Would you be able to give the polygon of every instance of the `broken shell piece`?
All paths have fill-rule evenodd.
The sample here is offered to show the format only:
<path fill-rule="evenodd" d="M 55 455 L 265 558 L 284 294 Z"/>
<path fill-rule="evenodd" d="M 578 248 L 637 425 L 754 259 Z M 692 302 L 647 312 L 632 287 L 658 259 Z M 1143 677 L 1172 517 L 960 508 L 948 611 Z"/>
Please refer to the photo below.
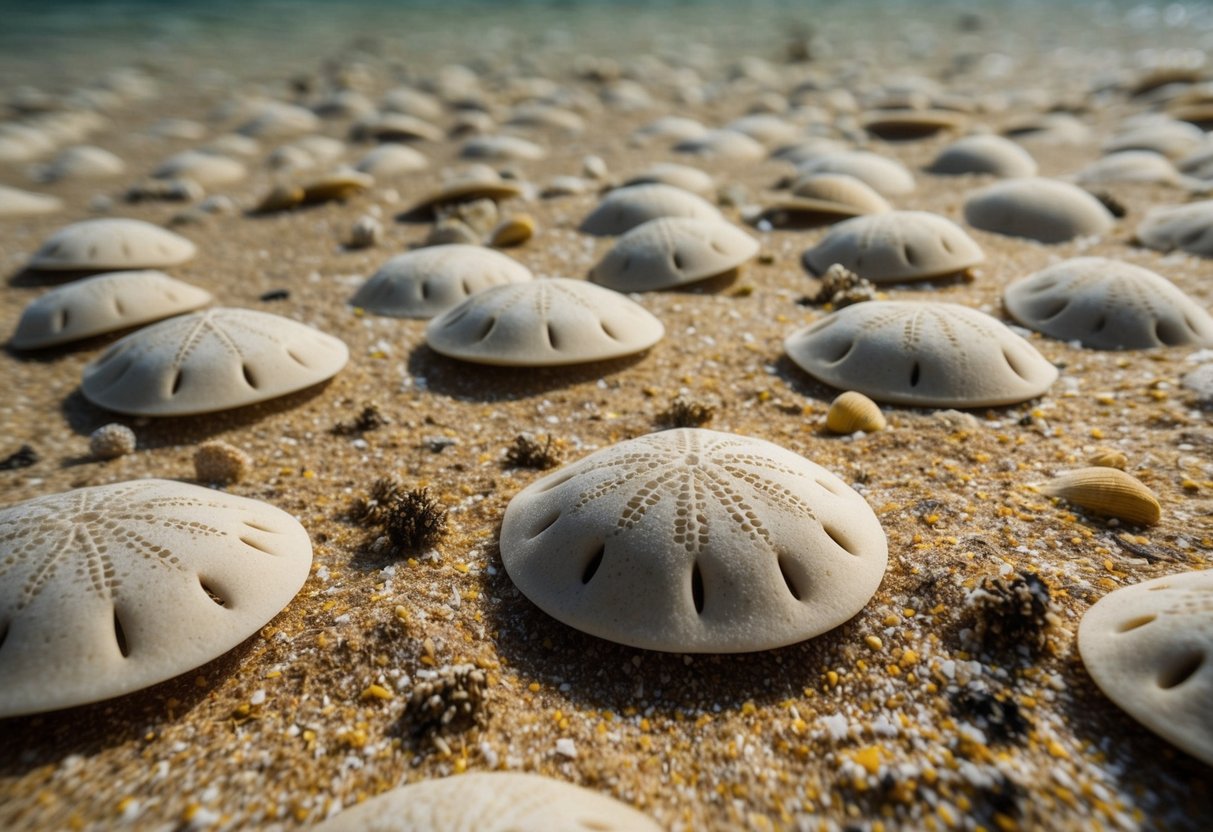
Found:
<path fill-rule="evenodd" d="M 882 430 L 887 426 L 887 422 L 878 405 L 868 397 L 856 391 L 847 391 L 835 398 L 828 409 L 826 423 L 828 430 L 838 434 L 851 434 L 857 431 L 870 433 Z"/>
<path fill-rule="evenodd" d="M 252 458 L 240 448 L 223 441 L 212 440 L 201 444 L 195 452 L 193 458 L 196 479 L 201 483 L 223 485 L 228 485 L 243 481 L 252 468 Z"/>
<path fill-rule="evenodd" d="M 1126 455 L 1122 452 L 1116 449 L 1110 448 L 1097 448 L 1088 458 L 1088 462 L 1091 466 L 1100 467 L 1105 467 L 1123 470 L 1127 467 L 1128 460 Z"/>
<path fill-rule="evenodd" d="M 970 195 L 964 205 L 965 220 L 973 227 L 1000 234 L 1026 238 L 1046 243 L 1059 243 L 1078 237 L 1105 233 L 1114 226 L 1114 217 L 1098 199 L 1075 185 L 1057 180 L 1042 178 L 1016 178 L 997 183 Z"/>
<path fill-rule="evenodd" d="M 474 294 L 494 286 L 532 280 L 532 275 L 529 269 L 506 255 L 475 245 L 439 245 L 410 252 L 390 258 L 350 299 L 350 304 L 378 315 L 411 318 L 430 318 L 455 306 Z"/>
<path fill-rule="evenodd" d="M 819 243 L 804 253 L 804 263 L 812 274 L 821 275 L 833 264 L 839 264 L 876 284 L 937 278 L 959 274 L 983 261 L 984 255 L 979 246 L 958 226 L 942 216 L 923 211 L 890 211 L 850 219 L 835 225 Z"/>
<path fill-rule="evenodd" d="M 759 243 L 739 229 L 721 220 L 705 220 L 683 217 L 665 217 L 644 223 L 627 232 L 590 272 L 590 280 L 620 292 L 640 292 L 673 288 L 702 281 L 735 270 L 758 253 Z"/>
<path fill-rule="evenodd" d="M 981 134 L 961 138 L 944 148 L 927 168 L 928 172 L 939 175 L 988 174 L 1004 178 L 1036 176 L 1037 168 L 1036 161 L 1026 150 L 1011 140 L 992 134 Z"/>
<path fill-rule="evenodd" d="M 488 244 L 496 248 L 505 248 L 518 246 L 527 242 L 534 235 L 536 226 L 532 216 L 525 214 L 519 214 L 506 218 L 491 231 L 488 237 Z"/>
<path fill-rule="evenodd" d="M 1155 525 L 1161 517 L 1161 506 L 1152 491 L 1132 475 L 1114 468 L 1096 466 L 1074 470 L 1058 476 L 1041 487 L 1041 492 L 1049 496 L 1057 497 L 1098 514 L 1144 525 Z"/>
<path fill-rule="evenodd" d="M 520 196 L 523 191 L 518 184 L 504 179 L 495 171 L 483 165 L 477 165 L 446 180 L 439 189 L 423 198 L 408 209 L 405 213 L 433 213 L 436 208 L 444 205 L 481 199 L 488 199 L 498 202 Z"/>
<path fill-rule="evenodd" d="M 382 223 L 374 217 L 369 215 L 363 215 L 354 224 L 352 228 L 348 247 L 355 249 L 369 248 L 378 244 L 382 238 L 384 230 Z"/>
<path fill-rule="evenodd" d="M 578 229 L 584 233 L 599 236 L 621 235 L 646 222 L 663 217 L 687 217 L 705 220 L 725 221 L 718 209 L 700 197 L 676 187 L 662 184 L 647 184 L 620 188 L 609 192 L 583 221 Z"/>
<path fill-rule="evenodd" d="M 1136 234 L 1138 240 L 1149 248 L 1165 252 L 1177 249 L 1203 257 L 1213 257 L 1213 199 L 1174 206 L 1164 206 L 1150 210 L 1138 227 Z"/>
<path fill-rule="evenodd" d="M 48 238 L 30 260 L 29 267 L 38 270 L 112 270 L 168 267 L 190 260 L 196 252 L 194 244 L 185 238 L 165 229 L 140 220 L 121 218 L 105 218 L 81 221 L 64 227 Z"/>
<path fill-rule="evenodd" d="M 374 178 L 368 174 L 350 169 L 336 171 L 311 181 L 303 186 L 302 204 L 309 204 L 331 201 L 344 201 L 369 189 L 374 183 Z"/>

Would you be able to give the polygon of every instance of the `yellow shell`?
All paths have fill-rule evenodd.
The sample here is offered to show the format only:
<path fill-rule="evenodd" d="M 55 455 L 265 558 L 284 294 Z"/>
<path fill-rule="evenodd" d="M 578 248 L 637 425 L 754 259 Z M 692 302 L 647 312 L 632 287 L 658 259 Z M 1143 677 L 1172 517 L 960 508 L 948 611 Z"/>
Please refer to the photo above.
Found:
<path fill-rule="evenodd" d="M 1045 484 L 1041 489 L 1044 494 L 1061 498 L 1096 513 L 1136 523 L 1151 525 L 1159 521 L 1162 508 L 1152 491 L 1133 476 L 1117 469 L 1105 467 L 1090 467 L 1068 472 Z"/>
<path fill-rule="evenodd" d="M 517 246 L 526 242 L 535 234 L 535 221 L 528 214 L 519 214 L 507 218 L 497 225 L 491 232 L 489 236 L 489 244 L 494 247 L 503 248 Z"/>
<path fill-rule="evenodd" d="M 303 189 L 295 185 L 277 185 L 264 197 L 254 210 L 257 213 L 271 213 L 290 209 L 302 203 L 304 196 Z"/>
<path fill-rule="evenodd" d="M 343 201 L 366 190 L 373 185 L 374 179 L 368 174 L 351 170 L 335 172 L 314 180 L 303 187 L 303 202 L 308 204 L 329 201 Z"/>
<path fill-rule="evenodd" d="M 1111 468 L 1123 470 L 1127 467 L 1127 458 L 1125 454 L 1118 450 L 1110 448 L 1102 447 L 1096 449 L 1087 460 L 1089 464 L 1093 466 Z"/>
<path fill-rule="evenodd" d="M 850 434 L 857 431 L 874 432 L 884 429 L 888 424 L 878 405 L 871 399 L 859 392 L 847 391 L 838 396 L 831 404 L 827 414 L 826 424 L 830 431 L 840 434 Z"/>

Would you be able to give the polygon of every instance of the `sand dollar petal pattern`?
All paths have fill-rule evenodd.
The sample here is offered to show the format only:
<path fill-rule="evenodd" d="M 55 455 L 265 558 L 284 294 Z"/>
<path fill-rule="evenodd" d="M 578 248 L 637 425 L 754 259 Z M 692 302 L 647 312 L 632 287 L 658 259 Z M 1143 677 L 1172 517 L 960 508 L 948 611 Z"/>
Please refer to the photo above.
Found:
<path fill-rule="evenodd" d="M 1177 249 L 1203 257 L 1213 257 L 1213 199 L 1181 205 L 1155 208 L 1149 212 L 1139 225 L 1136 234 L 1141 243 L 1152 249 L 1167 252 Z"/>
<path fill-rule="evenodd" d="M 27 306 L 10 341 L 11 346 L 18 349 L 32 349 L 54 346 L 151 322 L 200 308 L 212 300 L 210 293 L 156 271 L 124 271 L 96 276 L 51 290 Z"/>
<path fill-rule="evenodd" d="M 480 292 L 431 321 L 425 335 L 430 348 L 446 356 L 478 363 L 508 366 L 554 366 L 605 360 L 641 352 L 659 341 L 665 331 L 660 321 L 622 294 L 583 281 L 555 278 L 498 286 Z"/>
<path fill-rule="evenodd" d="M 764 440 L 702 429 L 677 429 L 644 436 L 608 447 L 533 483 L 510 501 L 502 526 L 500 546 L 505 569 L 519 589 L 550 616 L 590 634 L 636 647 L 675 652 L 743 652 L 770 649 L 813 637 L 844 623 L 865 605 L 881 581 L 887 562 L 887 540 L 867 502 L 834 474 L 805 458 Z"/>
<path fill-rule="evenodd" d="M 196 252 L 194 244 L 180 235 L 144 221 L 125 218 L 105 218 L 80 221 L 62 228 L 47 239 L 30 260 L 30 268 L 44 271 L 63 270 L 113 270 L 161 268 L 179 264 L 192 258 Z"/>
<path fill-rule="evenodd" d="M 660 827 L 646 816 L 626 804 L 585 788 L 533 774 L 506 772 L 476 773 L 423 781 L 400 787 L 348 808 L 315 828 L 317 832 L 517 832 L 567 832 L 574 829 L 595 830 L 602 832 L 659 832 Z"/>
<path fill-rule="evenodd" d="M 276 315 L 247 309 L 217 308 L 165 320 L 125 336 L 84 369 L 81 388 L 84 396 L 96 405 L 121 413 L 151 416 L 170 416 L 200 414 L 249 405 L 310 387 L 335 375 L 346 363 L 349 354 L 344 342 L 301 323 Z"/>
<path fill-rule="evenodd" d="M 1081 236 L 1100 234 L 1112 228 L 1115 218 L 1099 200 L 1079 187 L 1062 181 L 1044 178 L 1019 178 L 996 183 L 969 196 L 964 205 L 965 220 L 973 227 L 1007 236 L 1022 237 L 1046 243 L 1059 243 Z"/>
<path fill-rule="evenodd" d="M 1067 341 L 1080 341 L 1084 346 L 1100 349 L 1139 349 L 1190 344 L 1213 347 L 1213 318 L 1195 301 L 1166 279 L 1149 270 L 1125 262 L 1095 257 L 1084 257 L 1067 260 L 1048 267 L 1008 287 L 1004 294 L 1004 303 L 1011 316 L 1024 325 L 1052 337 Z"/>
<path fill-rule="evenodd" d="M 590 272 L 590 280 L 620 292 L 648 291 L 671 288 L 723 274 L 737 268 L 757 254 L 759 243 L 742 231 L 726 222 L 680 217 L 668 217 L 649 221 L 627 232 Z"/>
<path fill-rule="evenodd" d="M 533 277 L 529 269 L 510 257 L 494 250 L 474 245 L 453 244 L 427 247 L 396 256 L 387 261 L 352 297 L 350 303 L 378 315 L 411 318 L 430 318 L 453 307 L 475 293 L 497 285 L 529 281 Z"/>
<path fill-rule="evenodd" d="M 616 189 L 607 194 L 598 205 L 582 222 L 579 229 L 584 233 L 599 236 L 621 235 L 635 227 L 653 219 L 675 216 L 724 221 L 719 210 L 702 198 L 682 189 L 668 185 L 657 183 L 630 186 Z"/>
<path fill-rule="evenodd" d="M 879 402 L 916 406 L 977 407 L 1010 404 L 1041 396 L 1056 379 L 1059 372 L 1034 347 L 993 317 L 959 304 L 905 301 L 872 301 L 845 307 L 788 336 L 784 347 L 794 362 L 816 379 L 845 390 L 856 390 Z"/>
<path fill-rule="evenodd" d="M 1213 713 L 1209 710 L 1213 697 L 1213 569 L 1160 577 L 1113 591 L 1091 607 L 1081 620 L 1077 641 L 1084 665 L 1101 690 L 1134 719 L 1175 745 L 1208 764 L 1213 765 Z"/>
<path fill-rule="evenodd" d="M 840 264 L 873 283 L 889 283 L 955 275 L 982 262 L 984 258 L 982 250 L 959 226 L 942 216 L 923 211 L 890 211 L 857 217 L 837 224 L 816 246 L 804 253 L 804 263 L 813 274 L 821 275 L 834 264 Z"/>
<path fill-rule="evenodd" d="M 99 701 L 147 687 L 200 666 L 233 648 L 273 618 L 305 583 L 313 555 L 307 532 L 293 517 L 266 503 L 174 481 L 148 479 L 80 489 L 35 499 L 0 509 L 0 621 L 5 625 L 0 650 L 0 717 L 30 714 Z"/>
<path fill-rule="evenodd" d="M 1011 140 L 992 134 L 981 134 L 961 138 L 942 149 L 927 169 L 931 173 L 939 175 L 988 174 L 1004 178 L 1036 176 L 1037 168 L 1036 161 L 1026 150 Z"/>

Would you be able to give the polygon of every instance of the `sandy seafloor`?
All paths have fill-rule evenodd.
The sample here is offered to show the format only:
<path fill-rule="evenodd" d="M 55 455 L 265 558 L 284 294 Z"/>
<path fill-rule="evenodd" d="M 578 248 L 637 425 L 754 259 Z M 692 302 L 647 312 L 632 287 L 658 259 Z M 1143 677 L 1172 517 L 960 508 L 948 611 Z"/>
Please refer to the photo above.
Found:
<path fill-rule="evenodd" d="M 0 723 L 0 829 L 299 829 L 397 784 L 494 768 L 542 773 L 629 801 L 670 829 L 1209 829 L 1213 824 L 1210 769 L 1139 726 L 1095 689 L 1076 652 L 1079 617 L 1110 589 L 1209 565 L 1213 548 L 1213 431 L 1181 377 L 1210 356 L 1185 347 L 1122 353 L 1090 351 L 1034 334 L 1029 339 L 1062 373 L 1044 397 L 1013 406 L 960 414 L 887 407 L 888 431 L 843 439 L 825 433 L 822 418 L 835 391 L 813 381 L 782 356 L 783 337 L 824 313 L 795 302 L 817 288 L 798 260 L 825 230 L 756 232 L 763 254 L 725 289 L 636 296 L 667 328 L 666 338 L 639 358 L 558 370 L 485 370 L 439 357 L 423 345 L 424 322 L 358 315 L 346 302 L 362 279 L 429 230 L 392 218 L 457 162 L 458 141 L 416 143 L 432 166 L 350 200 L 271 216 L 221 215 L 175 228 L 198 245 L 198 257 L 168 271 L 213 292 L 219 303 L 286 314 L 344 339 L 352 360 L 330 383 L 280 401 L 207 417 L 149 420 L 120 417 L 88 404 L 77 390 L 82 369 L 113 337 L 39 355 L 1 354 L 0 457 L 30 443 L 40 456 L 35 466 L 0 473 L 0 503 L 143 476 L 190 479 L 196 443 L 217 437 L 247 450 L 256 464 L 231 493 L 265 500 L 299 517 L 316 547 L 311 577 L 287 609 L 234 652 L 173 682 L 111 702 Z M 663 114 L 682 114 L 716 127 L 815 78 L 822 89 L 800 99 L 820 109 L 805 129 L 833 136 L 839 123 L 824 91 L 847 88 L 864 100 L 921 76 L 981 104 L 963 123 L 992 130 L 1056 107 L 1074 112 L 1093 132 L 1076 145 L 1024 140 L 1046 176 L 1076 172 L 1124 118 L 1152 107 L 1123 90 L 1157 63 L 1197 61 L 1213 40 L 1207 7 L 1011 4 L 977 8 L 962 31 L 959 7 L 905 3 L 849 9 L 787 4 L 601 4 L 441 7 L 269 5 L 172 15 L 139 4 L 14 6 L 0 61 L 0 101 L 27 84 L 57 96 L 102 82 L 108 69 L 137 66 L 155 83 L 152 96 L 111 102 L 105 128 L 87 140 L 121 155 L 129 170 L 115 180 L 34 184 L 27 163 L 0 165 L 0 182 L 63 196 L 66 210 L 42 217 L 0 220 L 0 327 L 11 332 L 24 306 L 50 284 L 21 270 L 42 239 L 66 222 L 104 214 L 167 222 L 183 205 L 121 202 L 121 193 L 169 154 L 200 143 L 148 132 L 162 117 L 194 118 L 213 139 L 238 122 L 214 118 L 220 104 L 253 92 L 306 101 L 292 78 L 322 92 L 342 77 L 374 98 L 400 83 L 426 83 L 455 61 L 475 69 L 485 98 L 497 111 L 540 86 L 519 79 L 545 77 L 596 102 L 604 85 L 584 73 L 607 58 L 653 94 L 648 109 L 586 108 L 584 133 L 528 132 L 551 152 L 546 161 L 501 164 L 538 187 L 600 155 L 614 178 L 661 160 L 686 161 L 741 189 L 742 204 L 763 203 L 790 165 L 679 158 L 663 145 L 631 146 L 629 132 Z M 717 408 L 707 427 L 770 439 L 836 472 L 865 496 L 889 535 L 890 565 L 877 595 L 851 622 L 806 643 L 749 655 L 674 655 L 627 648 L 581 634 L 544 615 L 510 585 L 495 544 L 508 500 L 540 473 L 503 467 L 504 452 L 520 432 L 553 436 L 566 461 L 656 428 L 657 417 L 679 393 Z M 1048 246 L 969 229 L 988 257 L 973 281 L 889 287 L 888 297 L 950 300 L 999 314 L 1003 286 L 1061 258 L 1091 253 L 1156 269 L 1208 309 L 1213 303 L 1213 267 L 1206 260 L 1132 246 L 1133 229 L 1149 207 L 1190 198 L 1173 185 L 1108 185 L 1128 213 L 1105 237 Z M 369 551 L 366 532 L 344 517 L 350 501 L 387 474 L 429 489 L 450 508 L 451 533 L 432 551 L 398 562 Z M 1056 472 L 1081 465 L 1097 445 L 1118 448 L 1163 504 L 1162 522 L 1149 529 L 1118 526 L 1041 496 L 1035 488 Z M 1049 585 L 1058 616 L 1043 648 L 972 649 L 968 589 L 1009 569 L 1036 572 Z M 469 661 L 489 671 L 485 726 L 449 738 L 449 755 L 410 733 L 401 717 L 411 686 L 429 670 Z M 537 236 L 511 253 L 541 276 L 582 277 L 611 243 L 575 231 L 598 197 L 593 194 L 506 204 L 536 218 Z M 915 170 L 919 188 L 892 201 L 960 220 L 964 195 L 991 179 L 934 177 L 921 171 L 947 137 L 869 145 Z M 134 427 L 139 451 L 106 464 L 88 458 L 88 433 L 112 420 Z M 1006 733 L 957 705 L 965 688 L 1017 704 L 1023 731 Z M 220 190 L 248 209 L 273 181 L 263 158 L 281 141 L 266 140 L 246 182 Z M 343 247 L 354 219 L 368 212 L 384 218 L 384 242 L 364 251 Z M 391 423 L 356 440 L 329 431 L 374 401 Z M 796 24 L 812 26 L 812 62 L 785 61 Z M 350 120 L 330 119 L 320 132 L 345 139 Z M 362 697 L 371 683 L 396 691 L 391 701 Z M 272 289 L 289 289 L 288 300 L 258 301 Z M 575 758 L 556 752 L 559 740 L 572 740 Z M 370 148 L 349 143 L 346 162 Z"/>

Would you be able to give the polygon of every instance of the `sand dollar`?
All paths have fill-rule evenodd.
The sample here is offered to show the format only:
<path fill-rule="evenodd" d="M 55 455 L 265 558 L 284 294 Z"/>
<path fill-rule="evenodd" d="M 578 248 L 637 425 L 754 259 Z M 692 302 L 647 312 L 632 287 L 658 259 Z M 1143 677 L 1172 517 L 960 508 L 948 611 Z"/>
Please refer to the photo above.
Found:
<path fill-rule="evenodd" d="M 316 827 L 316 832 L 516 832 L 568 832 L 579 829 L 606 832 L 659 832 L 660 827 L 644 815 L 626 804 L 585 788 L 533 774 L 503 772 L 477 773 L 418 782 L 389 791 L 350 808 Z"/>
<path fill-rule="evenodd" d="M 1142 182 L 1172 184 L 1179 180 L 1179 173 L 1169 159 L 1153 151 L 1127 150 L 1107 155 L 1081 169 L 1074 178 L 1081 184 L 1099 184 L 1133 182 Z"/>
<path fill-rule="evenodd" d="M 445 138 L 444 131 L 436 125 L 424 119 L 396 112 L 370 114 L 360 119 L 351 127 L 350 136 L 356 141 L 400 142 L 417 141 L 439 142 Z"/>
<path fill-rule="evenodd" d="M 715 180 L 710 174 L 690 166 L 665 162 L 652 165 L 629 178 L 624 182 L 624 186 L 647 184 L 666 184 L 705 197 L 711 196 L 715 191 Z"/>
<path fill-rule="evenodd" d="M 1084 346 L 1100 349 L 1143 349 L 1163 346 L 1192 345 L 1213 346 L 1213 318 L 1171 282 L 1149 270 L 1124 262 L 1096 257 L 1081 257 L 1055 264 L 1009 286 L 1004 295 L 1004 303 L 1010 315 L 1025 326 L 1065 341 L 1080 341 Z"/>
<path fill-rule="evenodd" d="M 727 129 L 709 131 L 698 136 L 680 141 L 673 148 L 675 152 L 708 158 L 735 161 L 758 161 L 766 157 L 767 151 L 760 142 L 743 133 Z"/>
<path fill-rule="evenodd" d="M 212 301 L 210 293 L 157 271 L 124 271 L 96 276 L 51 290 L 27 306 L 10 341 L 11 346 L 18 349 L 35 349 L 59 345 L 143 324 L 197 309 Z"/>
<path fill-rule="evenodd" d="M 997 183 L 970 195 L 964 205 L 965 220 L 976 228 L 1004 235 L 1026 238 L 1046 243 L 1064 242 L 1075 237 L 1100 234 L 1112 228 L 1115 218 L 1095 197 L 1075 185 L 1047 178 L 1020 178 Z"/>
<path fill-rule="evenodd" d="M 56 212 L 63 209 L 63 201 L 58 197 L 0 185 L 0 218 L 38 215 Z"/>
<path fill-rule="evenodd" d="M 1115 134 L 1103 144 L 1103 149 L 1107 154 L 1133 150 L 1154 152 L 1172 158 L 1179 158 L 1197 148 L 1205 139 L 1205 133 L 1196 125 L 1155 114 Z"/>
<path fill-rule="evenodd" d="M 532 161 L 545 159 L 548 151 L 539 144 L 520 137 L 509 135 L 475 136 L 465 142 L 460 151 L 460 157 L 466 159 L 481 159 L 497 161 Z"/>
<path fill-rule="evenodd" d="M 590 280 L 620 292 L 648 291 L 671 288 L 699 281 L 734 270 L 757 254 L 759 246 L 757 241 L 727 222 L 680 217 L 666 217 L 647 222 L 626 233 L 590 272 Z"/>
<path fill-rule="evenodd" d="M 643 144 L 653 141 L 672 141 L 676 142 L 694 139 L 702 136 L 708 132 L 708 128 L 698 121 L 690 118 L 678 116 L 663 116 L 640 127 L 632 132 L 630 140 L 633 144 Z"/>
<path fill-rule="evenodd" d="M 784 145 L 794 142 L 803 136 L 804 129 L 775 114 L 769 113 L 752 113 L 736 119 L 726 124 L 723 129 L 743 134 L 765 146 Z"/>
<path fill-rule="evenodd" d="M 306 532 L 292 516 L 265 503 L 179 482 L 150 479 L 80 489 L 30 500 L 0 510 L 0 657 L 0 718 L 28 714 L 95 702 L 138 690 L 187 672 L 234 648 L 268 622 L 291 600 L 308 576 L 313 552 Z"/>
<path fill-rule="evenodd" d="M 427 247 L 396 256 L 387 261 L 354 295 L 349 303 L 378 315 L 411 318 L 430 318 L 453 307 L 475 293 L 499 285 L 532 280 L 531 271 L 515 260 L 497 251 L 474 245 L 453 244 Z"/>
<path fill-rule="evenodd" d="M 82 393 L 93 403 L 116 412 L 150 416 L 188 415 L 225 410 L 264 401 L 315 385 L 335 375 L 347 363 L 348 350 L 342 341 L 291 319 L 248 309 L 217 308 L 173 318 L 137 331 L 121 339 L 83 370 Z"/>
<path fill-rule="evenodd" d="M 859 391 L 877 401 L 915 406 L 952 407 L 979 407 L 1012 404 L 1042 395 L 1058 376 L 1057 369 L 1040 355 L 1031 345 L 993 317 L 959 304 L 905 301 L 872 301 L 845 307 L 788 336 L 784 347 L 793 361 L 812 376 L 835 387 Z"/>
<path fill-rule="evenodd" d="M 227 156 L 216 153 L 197 151 L 187 151 L 169 157 L 151 173 L 154 178 L 172 179 L 187 178 L 205 187 L 219 187 L 239 182 L 247 176 L 247 169 L 244 164 Z"/>
<path fill-rule="evenodd" d="M 533 483 L 510 501 L 502 524 L 500 547 L 506 570 L 519 589 L 550 616 L 590 634 L 636 647 L 675 652 L 743 652 L 776 648 L 816 636 L 848 620 L 865 605 L 880 584 L 887 562 L 887 539 L 874 513 L 862 498 L 833 473 L 803 457 L 764 440 L 700 429 L 679 429 L 650 434 L 606 448 Z"/>
<path fill-rule="evenodd" d="M 48 182 L 64 180 L 69 181 L 110 178 L 124 174 L 126 166 L 122 159 L 113 153 L 102 148 L 88 145 L 81 145 L 66 149 L 58 154 L 50 164 L 40 170 L 39 178 Z"/>
<path fill-rule="evenodd" d="M 1150 248 L 1166 252 L 1177 249 L 1203 257 L 1213 257 L 1213 199 L 1175 206 L 1163 206 L 1149 211 L 1138 227 L 1136 234 L 1139 241 Z"/>
<path fill-rule="evenodd" d="M 356 163 L 355 169 L 373 176 L 377 179 L 384 179 L 413 173 L 427 168 L 429 163 L 426 157 L 414 148 L 398 143 L 385 143 L 371 150 Z"/>
<path fill-rule="evenodd" d="M 454 358 L 485 364 L 512 366 L 552 366 L 606 360 L 640 352 L 654 345 L 665 334 L 663 324 L 643 308 L 620 293 L 581 281 L 553 278 L 493 287 L 476 294 L 431 321 L 426 332 L 427 344 L 435 351 Z"/>
<path fill-rule="evenodd" d="M 927 169 L 931 173 L 939 175 L 985 174 L 1006 178 L 1036 176 L 1037 163 L 1028 152 L 1011 140 L 992 134 L 982 134 L 964 137 L 950 144 L 939 153 Z"/>
<path fill-rule="evenodd" d="M 428 194 L 410 207 L 405 213 L 432 212 L 437 208 L 445 205 L 482 199 L 490 199 L 496 202 L 520 196 L 523 192 L 519 185 L 503 178 L 493 169 L 483 165 L 474 165 L 444 180 L 438 189 Z"/>
<path fill-rule="evenodd" d="M 799 174 L 836 173 L 849 175 L 861 180 L 884 196 L 893 196 L 912 192 L 916 187 L 912 174 L 899 161 L 867 151 L 849 150 L 820 155 L 799 164 L 797 168 Z"/>
<path fill-rule="evenodd" d="M 313 132 L 320 127 L 320 120 L 311 110 L 300 106 L 278 101 L 267 101 L 260 106 L 252 117 L 238 128 L 237 133 L 254 138 L 279 138 Z"/>
<path fill-rule="evenodd" d="M 718 209 L 702 198 L 680 188 L 658 183 L 628 186 L 611 191 L 602 199 L 597 207 L 584 219 L 579 228 L 582 232 L 598 236 L 620 235 L 648 221 L 663 217 L 686 217 L 707 220 L 724 221 Z"/>
<path fill-rule="evenodd" d="M 380 105 L 383 110 L 401 113 L 409 115 L 432 122 L 440 119 L 443 114 L 443 105 L 439 99 L 423 91 L 410 87 L 397 87 L 387 92 L 382 99 Z"/>
<path fill-rule="evenodd" d="M 180 235 L 144 221 L 125 218 L 104 218 L 81 221 L 64 227 L 48 238 L 30 260 L 30 268 L 41 270 L 104 270 L 161 268 L 179 264 L 192 258 L 196 252 L 194 244 Z"/>
<path fill-rule="evenodd" d="M 815 247 L 805 252 L 803 261 L 810 271 L 819 276 L 836 263 L 875 283 L 890 283 L 955 275 L 982 262 L 984 256 L 979 246 L 958 226 L 942 216 L 922 211 L 890 211 L 850 219 L 835 225 Z"/>
<path fill-rule="evenodd" d="M 1204 762 L 1213 766 L 1213 714 L 1209 711 L 1213 697 L 1213 569 L 1160 577 L 1113 591 L 1091 607 L 1081 620 L 1077 640 L 1083 663 L 1100 689 L 1114 702 L 1147 728 Z"/>

